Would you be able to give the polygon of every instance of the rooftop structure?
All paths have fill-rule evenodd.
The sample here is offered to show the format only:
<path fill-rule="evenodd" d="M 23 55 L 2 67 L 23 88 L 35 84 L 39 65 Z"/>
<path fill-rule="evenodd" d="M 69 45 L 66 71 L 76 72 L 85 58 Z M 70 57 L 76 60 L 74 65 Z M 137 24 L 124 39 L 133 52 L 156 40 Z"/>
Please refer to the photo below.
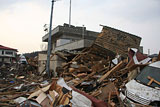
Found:
<path fill-rule="evenodd" d="M 60 25 L 53 29 L 52 32 L 52 51 L 61 50 L 67 49 L 68 50 L 77 50 L 87 47 L 91 46 L 91 45 L 94 41 L 99 33 L 97 32 L 86 30 L 86 27 L 78 27 L 71 25 L 70 28 L 68 24 L 64 24 L 63 26 Z M 43 42 L 47 42 L 48 40 L 49 35 L 48 33 L 42 38 Z"/>

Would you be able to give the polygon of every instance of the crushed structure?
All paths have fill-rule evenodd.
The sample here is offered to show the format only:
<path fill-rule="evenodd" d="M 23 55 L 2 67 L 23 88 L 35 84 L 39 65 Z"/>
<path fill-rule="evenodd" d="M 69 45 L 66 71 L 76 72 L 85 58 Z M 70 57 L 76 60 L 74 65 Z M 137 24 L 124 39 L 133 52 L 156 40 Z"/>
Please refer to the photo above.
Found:
<path fill-rule="evenodd" d="M 106 26 L 103 26 L 102 32 L 99 34 L 95 42 L 95 44 L 96 44 L 115 53 L 121 55 L 125 57 L 127 57 L 128 49 L 129 48 L 135 48 L 142 52 L 142 50 L 140 50 L 140 46 L 141 38 L 135 35 L 122 31 Z"/>

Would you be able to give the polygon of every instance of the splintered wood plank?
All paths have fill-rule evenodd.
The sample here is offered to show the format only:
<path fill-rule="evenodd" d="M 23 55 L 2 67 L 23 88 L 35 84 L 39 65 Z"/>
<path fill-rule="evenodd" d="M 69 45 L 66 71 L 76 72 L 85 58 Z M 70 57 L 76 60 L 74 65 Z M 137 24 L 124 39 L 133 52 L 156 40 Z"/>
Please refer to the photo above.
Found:
<path fill-rule="evenodd" d="M 42 92 L 44 92 L 48 91 L 51 85 L 49 85 L 45 87 L 36 91 L 29 96 L 28 99 L 32 99 L 30 98 L 37 96 Z"/>
<path fill-rule="evenodd" d="M 76 84 L 73 85 L 76 86 L 78 85 L 92 76 L 97 72 L 92 72 L 92 73 L 82 79 Z"/>
<path fill-rule="evenodd" d="M 97 81 L 100 83 L 106 78 L 113 72 L 119 70 L 123 65 L 124 67 L 124 65 L 126 61 L 125 59 L 124 61 L 122 61 L 114 67 L 104 75 Z"/>
<path fill-rule="evenodd" d="M 146 85 L 151 85 L 153 81 L 154 82 L 158 84 L 159 86 L 160 84 L 160 82 L 157 81 L 153 78 L 149 76 L 146 78 L 150 79 L 149 83 Z"/>

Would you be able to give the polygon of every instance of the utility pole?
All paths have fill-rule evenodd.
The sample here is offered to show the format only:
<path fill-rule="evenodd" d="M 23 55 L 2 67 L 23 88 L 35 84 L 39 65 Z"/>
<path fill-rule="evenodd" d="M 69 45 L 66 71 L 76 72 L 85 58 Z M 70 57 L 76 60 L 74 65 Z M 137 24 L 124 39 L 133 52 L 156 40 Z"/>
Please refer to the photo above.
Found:
<path fill-rule="evenodd" d="M 52 22 L 53 12 L 54 2 L 56 1 L 52 0 L 51 10 L 50 19 L 50 24 L 49 31 L 48 44 L 47 58 L 47 62 L 46 71 L 48 73 L 49 79 L 51 76 L 50 73 L 51 75 L 50 70 L 50 61 L 51 47 L 51 38 L 52 26 Z"/>
<path fill-rule="evenodd" d="M 70 0 L 70 4 L 69 13 L 69 28 L 71 25 L 71 0 Z"/>

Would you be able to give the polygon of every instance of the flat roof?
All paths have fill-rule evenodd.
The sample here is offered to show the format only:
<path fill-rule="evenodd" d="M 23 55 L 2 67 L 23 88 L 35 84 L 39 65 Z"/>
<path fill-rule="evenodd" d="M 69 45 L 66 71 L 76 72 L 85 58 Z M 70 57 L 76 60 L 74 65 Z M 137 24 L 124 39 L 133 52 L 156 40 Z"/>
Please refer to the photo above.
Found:
<path fill-rule="evenodd" d="M 96 38 L 99 33 L 99 32 L 92 31 L 86 30 L 86 27 L 81 27 L 73 26 L 69 27 L 69 26 L 65 24 L 62 26 L 60 25 L 53 29 L 51 33 L 52 37 L 54 36 L 56 38 L 64 34 L 70 34 L 68 35 L 79 36 L 77 37 L 84 35 L 85 37 L 89 37 L 89 38 L 93 37 Z M 47 42 L 48 41 L 49 33 L 48 33 L 42 37 L 42 41 Z"/>

